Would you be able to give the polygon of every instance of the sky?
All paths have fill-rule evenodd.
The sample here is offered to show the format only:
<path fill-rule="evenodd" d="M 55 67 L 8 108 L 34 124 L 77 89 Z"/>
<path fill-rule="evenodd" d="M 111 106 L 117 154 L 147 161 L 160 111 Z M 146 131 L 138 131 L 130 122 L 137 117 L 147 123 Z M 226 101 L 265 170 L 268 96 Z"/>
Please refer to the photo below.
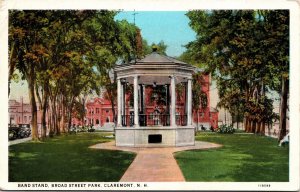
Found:
<path fill-rule="evenodd" d="M 185 50 L 184 46 L 189 42 L 194 40 L 196 36 L 195 32 L 188 26 L 189 20 L 184 11 L 135 11 L 137 12 L 129 11 L 119 12 L 117 16 L 116 14 L 115 20 L 121 20 L 125 19 L 130 23 L 134 23 L 134 18 L 133 13 L 135 13 L 135 23 L 141 30 L 142 37 L 147 40 L 148 44 L 150 45 L 153 43 L 158 44 L 162 39 L 167 46 L 168 46 L 166 51 L 167 55 L 174 57 L 182 54 Z M 11 87 L 10 99 L 20 100 L 21 96 L 23 96 L 24 102 L 29 102 L 28 95 L 28 85 L 26 81 L 19 81 L 18 83 L 12 82 Z"/>
<path fill-rule="evenodd" d="M 141 30 L 142 37 L 147 40 L 148 44 L 150 45 L 153 43 L 158 44 L 162 39 L 167 46 L 167 55 L 174 57 L 175 56 L 179 56 L 186 50 L 183 46 L 191 41 L 195 40 L 196 35 L 194 31 L 188 26 L 189 20 L 187 16 L 185 16 L 186 11 L 135 11 L 137 12 L 129 11 L 119 12 L 115 19 L 120 20 L 125 19 L 130 23 L 134 23 L 134 17 L 133 13 L 135 13 L 135 23 Z"/>

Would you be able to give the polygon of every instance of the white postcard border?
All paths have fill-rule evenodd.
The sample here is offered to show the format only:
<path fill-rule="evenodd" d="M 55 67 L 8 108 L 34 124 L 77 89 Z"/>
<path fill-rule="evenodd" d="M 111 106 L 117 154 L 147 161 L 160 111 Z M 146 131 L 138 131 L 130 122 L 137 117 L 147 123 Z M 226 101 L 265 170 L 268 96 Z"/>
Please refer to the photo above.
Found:
<path fill-rule="evenodd" d="M 273 191 L 292 191 L 299 190 L 299 129 L 300 123 L 299 106 L 300 86 L 299 63 L 300 59 L 299 56 L 300 52 L 299 45 L 300 40 L 299 9 L 300 4 L 299 1 L 277 0 L 239 0 L 212 0 L 208 1 L 202 0 L 191 0 L 181 1 L 168 0 L 164 1 L 160 0 L 117 0 L 113 1 L 103 0 L 76 1 L 72 0 L 7 0 L 5 1 L 0 1 L 0 56 L 0 86 L 1 90 L 0 99 L 2 109 L 0 113 L 1 117 L 0 126 L 3 134 L 0 134 L 0 168 L 1 172 L 0 177 L 0 189 L 8 190 L 111 190 L 169 190 L 173 189 L 180 190 L 250 190 Z M 36 187 L 18 187 L 19 184 L 46 184 L 50 185 L 60 183 L 42 182 L 28 182 L 24 183 L 20 182 L 8 182 L 8 144 L 6 135 L 8 122 L 8 97 L 7 84 L 8 74 L 8 60 L 6 56 L 8 55 L 8 9 L 102 9 L 127 10 L 166 11 L 181 11 L 195 9 L 290 9 L 290 91 L 290 139 L 290 182 L 170 182 L 132 183 L 135 186 L 140 183 L 141 187 L 108 187 L 117 182 L 111 182 L 107 183 L 107 187 L 101 182 L 104 188 L 74 187 L 69 187 L 65 188 L 61 187 L 54 188 Z M 261 187 L 264 185 L 269 185 L 269 187 Z M 64 182 L 62 184 L 73 184 Z"/>

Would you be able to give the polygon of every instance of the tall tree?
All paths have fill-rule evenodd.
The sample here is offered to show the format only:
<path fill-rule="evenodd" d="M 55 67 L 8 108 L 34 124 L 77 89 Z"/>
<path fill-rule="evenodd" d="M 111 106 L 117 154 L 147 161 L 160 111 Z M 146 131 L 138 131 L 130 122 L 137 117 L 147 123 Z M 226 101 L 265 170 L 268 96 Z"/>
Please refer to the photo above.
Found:
<path fill-rule="evenodd" d="M 272 72 L 268 78 L 273 80 L 270 86 L 273 90 L 275 90 L 279 93 L 281 97 L 280 102 L 280 123 L 279 130 L 280 128 L 279 141 L 286 135 L 286 124 L 288 104 L 289 90 L 289 10 L 277 10 L 275 11 L 261 11 L 261 15 L 265 21 L 264 30 L 265 28 L 267 38 L 264 42 L 265 49 L 268 50 L 265 55 L 269 61 L 268 66 Z"/>
<path fill-rule="evenodd" d="M 153 42 L 150 46 L 145 38 L 144 40 L 143 38 L 142 43 L 143 51 L 143 55 L 146 55 L 152 53 L 154 47 L 155 49 L 156 47 L 156 52 L 163 55 L 168 55 L 166 54 L 167 46 L 163 40 L 162 40 L 157 44 L 156 44 Z"/>
<path fill-rule="evenodd" d="M 155 47 L 156 48 L 158 53 L 163 55 L 167 55 L 166 52 L 167 46 L 163 40 L 161 40 L 158 44 L 152 43 L 151 48 Z M 152 49 L 151 50 L 152 52 Z"/>
<path fill-rule="evenodd" d="M 187 14 L 191 21 L 190 26 L 197 32 L 197 40 L 188 44 L 188 50 L 186 54 L 191 56 L 198 64 L 204 64 L 207 68 L 217 80 L 221 102 L 219 104 L 232 112 L 243 109 L 243 114 L 246 119 L 245 127 L 247 131 L 258 132 L 265 131 L 259 127 L 264 127 L 266 117 L 263 118 L 266 113 L 261 106 L 266 104 L 266 96 L 265 92 L 269 89 L 274 81 L 278 77 L 273 77 L 275 65 L 279 64 L 271 61 L 268 56 L 278 52 L 275 48 L 270 50 L 270 45 L 274 45 L 274 34 L 280 33 L 282 37 L 277 36 L 280 40 L 285 42 L 287 33 L 274 28 L 275 23 L 271 22 L 267 15 L 285 14 L 285 11 L 268 11 L 264 12 L 256 11 L 192 11 Z M 286 30 L 286 24 L 282 21 L 275 24 L 280 27 Z M 288 58 L 287 52 L 282 52 L 281 59 Z M 266 105 L 269 111 L 272 111 L 272 105 Z M 288 63 L 284 63 L 285 68 L 288 67 Z M 235 101 L 236 96 L 239 100 Z M 274 27 L 271 30 L 270 25 Z"/>
<path fill-rule="evenodd" d="M 43 111 L 42 116 L 43 138 L 46 134 L 46 114 L 49 97 L 52 101 L 52 105 L 53 125 L 51 133 L 59 134 L 61 129 L 66 132 L 65 122 L 67 118 L 69 123 L 71 118 L 70 112 L 75 98 L 87 84 L 87 80 L 86 76 L 91 76 L 91 72 L 87 75 L 87 71 L 91 71 L 91 65 L 87 65 L 84 61 L 83 57 L 87 49 L 88 42 L 86 41 L 84 31 L 82 28 L 82 23 L 90 17 L 91 17 L 94 11 L 46 11 L 48 26 L 43 28 L 44 46 L 47 47 L 49 58 L 44 58 L 37 75 L 38 79 L 40 79 L 40 86 L 43 94 L 43 98 L 41 102 Z M 68 112 L 67 116 L 64 114 Z"/>
<path fill-rule="evenodd" d="M 93 41 L 93 51 L 90 51 L 87 56 L 87 60 L 95 65 L 100 78 L 99 82 L 102 87 L 105 88 L 105 92 L 104 96 L 111 102 L 114 121 L 116 121 L 115 102 L 116 104 L 116 79 L 111 79 L 113 78 L 112 70 L 115 66 L 117 62 L 122 63 L 129 62 L 137 58 L 137 46 L 138 28 L 124 20 L 115 22 L 114 19 L 116 12 L 108 12 L 108 11 L 98 15 L 89 23 L 87 23 L 88 34 Z"/>
<path fill-rule="evenodd" d="M 114 12 L 106 11 L 46 11 L 10 11 L 9 39 L 10 49 L 10 77 L 13 73 L 11 71 L 18 69 L 21 73 L 23 78 L 27 80 L 29 85 L 29 93 L 32 109 L 32 124 L 33 140 L 38 140 L 37 127 L 37 116 L 36 95 L 43 111 L 42 115 L 43 137 L 46 133 L 46 110 L 51 116 L 50 132 L 59 134 L 62 128 L 63 132 L 66 121 L 70 125 L 72 116 L 71 112 L 78 96 L 91 90 L 99 92 L 101 80 L 108 77 L 101 72 L 107 72 L 111 67 L 111 63 L 115 63 L 115 59 L 113 55 L 123 49 L 122 43 L 116 44 L 115 41 L 123 42 L 119 34 L 115 31 L 121 31 L 113 20 Z M 92 55 L 100 56 L 99 61 L 105 61 L 101 64 L 97 63 L 90 59 Z M 89 33 L 92 27 L 93 23 L 97 23 L 101 28 L 94 28 L 95 33 Z M 97 72 L 95 66 L 97 66 L 100 72 Z M 99 42 L 95 47 L 95 41 Z"/>
<path fill-rule="evenodd" d="M 35 92 L 36 80 L 36 75 L 37 69 L 42 59 L 49 56 L 44 50 L 46 50 L 42 44 L 43 40 L 41 33 L 42 29 L 47 25 L 47 21 L 43 18 L 46 18 L 45 12 L 41 11 L 17 11 L 13 10 L 9 12 L 9 34 L 10 58 L 10 64 L 9 62 L 10 70 L 10 78 L 16 68 L 21 72 L 22 78 L 27 80 L 28 84 L 29 96 L 31 106 L 32 116 L 31 114 L 32 120 L 31 124 L 32 128 L 32 140 L 38 140 L 37 112 L 37 108 Z"/>

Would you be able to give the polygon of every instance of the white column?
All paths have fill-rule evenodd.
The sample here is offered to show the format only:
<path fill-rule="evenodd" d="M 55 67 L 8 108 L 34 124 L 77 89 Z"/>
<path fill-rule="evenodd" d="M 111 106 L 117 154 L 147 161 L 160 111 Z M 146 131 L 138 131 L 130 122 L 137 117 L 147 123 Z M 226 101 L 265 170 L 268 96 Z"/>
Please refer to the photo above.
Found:
<path fill-rule="evenodd" d="M 124 112 L 123 105 L 123 101 L 124 93 L 123 95 L 124 90 L 124 86 L 121 82 L 120 93 L 120 99 L 121 97 L 120 103 L 121 109 L 120 110 L 120 114 L 123 115 L 123 110 Z"/>
<path fill-rule="evenodd" d="M 192 79 L 188 79 L 187 90 L 188 88 L 187 95 L 187 125 L 192 125 Z"/>
<path fill-rule="evenodd" d="M 142 94 L 142 99 L 143 97 L 142 103 L 143 109 L 142 113 L 145 114 L 145 86 L 143 83 L 142 87 L 142 91 L 143 89 Z"/>
<path fill-rule="evenodd" d="M 134 76 L 134 126 L 137 127 L 139 126 L 139 121 L 138 123 L 139 118 L 138 107 L 138 76 L 136 76 L 138 75 Z"/>
<path fill-rule="evenodd" d="M 171 79 L 171 109 L 170 113 L 171 117 L 171 126 L 176 126 L 176 93 L 175 86 L 176 88 L 175 80 L 175 76 L 172 76 Z"/>
<path fill-rule="evenodd" d="M 119 77 L 117 80 L 117 101 L 118 107 L 117 122 L 117 126 L 120 127 L 121 127 L 121 114 L 122 102 L 121 104 L 122 99 L 121 84 L 121 80 Z"/>

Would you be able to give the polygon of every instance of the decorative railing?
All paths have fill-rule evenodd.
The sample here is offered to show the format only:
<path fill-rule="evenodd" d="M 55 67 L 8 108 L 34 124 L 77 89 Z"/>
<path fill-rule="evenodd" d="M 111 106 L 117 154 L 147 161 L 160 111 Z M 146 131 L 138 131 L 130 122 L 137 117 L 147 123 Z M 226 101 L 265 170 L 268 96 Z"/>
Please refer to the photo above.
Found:
<path fill-rule="evenodd" d="M 122 115 L 122 125 L 123 127 L 132 126 L 134 125 L 134 115 L 132 114 L 130 115 Z"/>
<path fill-rule="evenodd" d="M 143 114 L 139 114 L 139 125 L 142 126 L 170 126 L 170 115 L 168 114 L 153 114 L 149 115 Z M 132 115 L 122 115 L 122 126 L 125 127 L 130 127 L 134 125 L 134 114 L 130 114 Z M 176 115 L 176 125 L 182 126 L 186 126 L 187 124 L 187 115 Z"/>
<path fill-rule="evenodd" d="M 153 115 L 140 114 L 139 117 L 139 125 L 142 126 L 170 126 L 170 115 L 168 114 L 151 114 Z"/>
<path fill-rule="evenodd" d="M 187 115 L 176 115 L 176 125 L 182 126 L 186 126 L 187 124 Z"/>

